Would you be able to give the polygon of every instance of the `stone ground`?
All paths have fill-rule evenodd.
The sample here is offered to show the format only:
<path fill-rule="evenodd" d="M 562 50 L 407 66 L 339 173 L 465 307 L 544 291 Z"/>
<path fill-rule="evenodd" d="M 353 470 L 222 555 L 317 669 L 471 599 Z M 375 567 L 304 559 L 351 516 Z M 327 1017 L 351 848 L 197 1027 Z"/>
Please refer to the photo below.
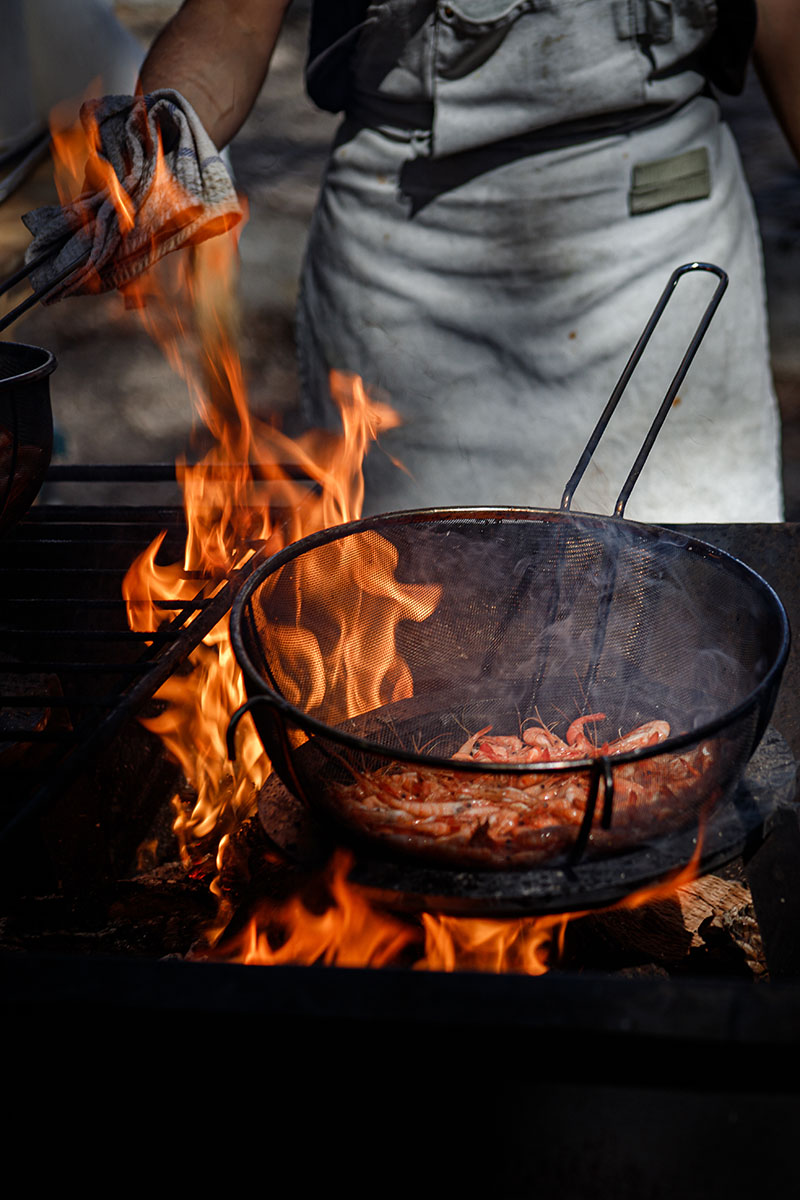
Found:
<path fill-rule="evenodd" d="M 242 236 L 239 289 L 240 349 L 254 411 L 267 414 L 291 405 L 297 390 L 293 343 L 293 309 L 305 236 L 335 119 L 314 109 L 302 91 L 307 2 L 294 0 L 263 95 L 230 149 L 237 185 L 249 198 L 249 220 Z M 188 396 L 132 313 L 125 312 L 115 296 L 77 299 L 29 314 L 4 336 L 46 346 L 55 352 L 60 363 L 52 382 L 53 408 L 59 434 L 60 461 L 101 462 L 171 461 L 189 446 L 193 420 Z M 800 174 L 752 73 L 745 94 L 725 106 L 740 145 L 762 227 L 770 311 L 773 369 L 783 417 L 787 519 L 800 520 L 800 213 L 797 202 Z M 50 171 L 47 164 L 0 208 L 0 274 L 5 277 L 18 264 L 29 236 L 18 218 L 24 211 L 51 200 Z M 130 0 L 114 5 L 119 18 L 146 46 L 178 4 L 172 0 Z M 49 499 L 75 499 L 62 487 L 49 489 Z M 119 490 L 111 490 L 108 500 L 120 498 Z"/>

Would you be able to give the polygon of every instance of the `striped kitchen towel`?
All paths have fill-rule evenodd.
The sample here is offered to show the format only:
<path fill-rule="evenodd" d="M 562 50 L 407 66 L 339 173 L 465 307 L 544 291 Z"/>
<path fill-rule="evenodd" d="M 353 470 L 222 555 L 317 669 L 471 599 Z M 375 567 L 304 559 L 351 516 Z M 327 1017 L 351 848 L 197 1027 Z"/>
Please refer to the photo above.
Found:
<path fill-rule="evenodd" d="M 61 248 L 51 260 L 31 271 L 30 280 L 36 290 L 43 288 L 87 249 L 89 257 L 45 299 L 46 304 L 77 293 L 93 293 L 123 287 L 168 252 L 232 229 L 244 216 L 226 165 L 190 104 L 175 90 L 161 89 L 145 96 L 108 96 L 84 103 L 80 118 L 89 140 L 99 142 L 99 156 L 90 156 L 82 194 L 68 204 L 37 208 L 21 218 L 34 237 L 25 254 L 28 262 L 61 243 Z M 124 194 L 120 200 L 113 178 L 109 187 L 106 164 L 110 164 Z"/>

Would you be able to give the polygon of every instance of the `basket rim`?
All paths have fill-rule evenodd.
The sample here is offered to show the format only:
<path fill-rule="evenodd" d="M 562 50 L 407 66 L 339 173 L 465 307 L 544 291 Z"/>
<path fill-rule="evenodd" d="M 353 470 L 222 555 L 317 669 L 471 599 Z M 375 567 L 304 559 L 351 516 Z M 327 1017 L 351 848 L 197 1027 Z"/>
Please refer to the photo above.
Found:
<path fill-rule="evenodd" d="M 309 735 L 318 735 L 345 747 L 385 759 L 473 774 L 508 775 L 589 770 L 603 773 L 618 765 L 677 751 L 714 736 L 757 708 L 774 686 L 776 690 L 788 658 L 791 639 L 788 617 L 778 594 L 764 578 L 737 557 L 706 542 L 673 529 L 631 521 L 623 517 L 564 510 L 517 507 L 490 506 L 402 510 L 359 519 L 320 530 L 286 546 L 259 565 L 247 579 L 235 599 L 230 616 L 230 636 L 235 656 L 245 678 L 249 707 L 261 701 L 278 710 L 284 718 Z M 738 705 L 691 731 L 668 737 L 662 742 L 625 753 L 539 763 L 484 763 L 422 754 L 399 747 L 388 747 L 319 720 L 287 700 L 265 679 L 248 654 L 241 631 L 244 609 L 253 593 L 272 574 L 305 553 L 342 538 L 369 531 L 382 533 L 382 526 L 456 520 L 500 523 L 511 519 L 621 527 L 646 541 L 665 541 L 680 549 L 715 559 L 728 570 L 749 580 L 773 608 L 780 630 L 780 642 L 774 660 L 759 683 Z"/>
<path fill-rule="evenodd" d="M 5 350 L 33 352 L 42 357 L 32 365 L 14 375 L 0 375 L 0 389 L 34 381 L 49 376 L 57 368 L 57 359 L 53 352 L 45 348 L 25 343 L 7 342 L 2 342 L 2 349 Z"/>

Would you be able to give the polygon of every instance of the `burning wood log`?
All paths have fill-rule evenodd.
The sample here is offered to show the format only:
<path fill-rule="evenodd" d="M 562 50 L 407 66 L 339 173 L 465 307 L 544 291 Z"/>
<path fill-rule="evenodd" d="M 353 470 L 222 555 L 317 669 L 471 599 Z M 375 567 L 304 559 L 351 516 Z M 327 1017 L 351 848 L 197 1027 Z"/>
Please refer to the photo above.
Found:
<path fill-rule="evenodd" d="M 691 967 L 696 970 L 705 964 L 714 969 L 763 979 L 767 970 L 763 947 L 749 888 L 740 882 L 707 874 L 676 889 L 672 896 L 658 899 L 635 908 L 622 906 L 588 916 L 570 927 L 573 955 L 579 940 L 582 953 L 606 954 L 660 964 L 672 971 Z"/>

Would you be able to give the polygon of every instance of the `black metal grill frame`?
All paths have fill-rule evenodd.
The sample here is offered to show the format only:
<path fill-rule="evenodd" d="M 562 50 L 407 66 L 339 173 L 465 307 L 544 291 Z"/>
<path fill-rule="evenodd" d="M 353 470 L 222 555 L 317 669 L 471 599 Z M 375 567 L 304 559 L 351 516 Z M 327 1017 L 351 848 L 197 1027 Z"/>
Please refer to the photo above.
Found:
<path fill-rule="evenodd" d="M 109 506 L 91 501 L 92 485 L 110 480 L 134 484 L 148 500 L 153 482 L 175 481 L 175 467 L 162 464 L 125 466 L 92 464 L 51 467 L 48 482 L 80 484 L 89 502 L 76 505 L 45 503 L 38 505 L 3 539 L 0 560 L 0 709 L 47 709 L 67 714 L 68 720 L 50 720 L 43 729 L 24 732 L 24 743 L 42 745 L 40 761 L 23 772 L 7 772 L 0 808 L 0 846 L 61 796 L 189 656 L 206 634 L 225 616 L 239 587 L 261 557 L 257 553 L 223 580 L 185 574 L 198 580 L 194 598 L 164 602 L 160 607 L 176 615 L 156 631 L 137 633 L 129 629 L 120 585 L 133 559 L 165 530 L 161 561 L 181 560 L 187 527 L 180 505 L 129 504 Z M 47 691 L 22 695 L 14 682 L 31 675 L 54 676 L 64 695 Z M 0 751 L 21 737 L 18 732 L 0 729 Z"/>

